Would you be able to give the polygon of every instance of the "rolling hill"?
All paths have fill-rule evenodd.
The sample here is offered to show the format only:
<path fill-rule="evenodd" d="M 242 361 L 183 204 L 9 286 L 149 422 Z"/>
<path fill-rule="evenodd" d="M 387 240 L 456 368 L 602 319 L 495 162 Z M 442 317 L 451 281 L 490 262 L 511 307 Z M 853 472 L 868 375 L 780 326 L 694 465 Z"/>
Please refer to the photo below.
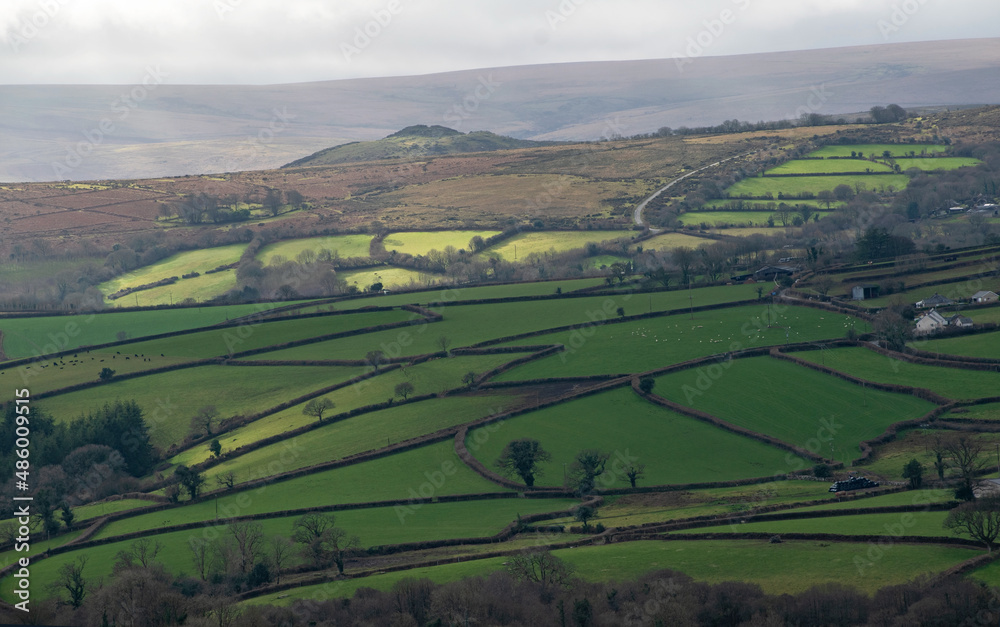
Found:
<path fill-rule="evenodd" d="M 885 105 L 885 93 L 904 108 L 1000 103 L 1000 49 L 995 38 L 866 46 L 724 57 L 698 57 L 680 66 L 671 59 L 539 65 L 485 69 L 428 75 L 264 86 L 214 86 L 155 84 L 126 116 L 108 107 L 123 93 L 123 85 L 10 85 L 0 87 L 0 105 L 6 113 L 0 123 L 0 181 L 40 181 L 151 177 L 274 168 L 339 143 L 377 139 L 411 124 L 439 122 L 460 131 L 484 129 L 525 140 L 575 140 L 651 132 L 661 127 L 701 126 L 736 117 L 751 121 L 798 117 L 801 110 L 836 113 L 865 111 L 874 105 Z M 103 119 L 115 130 L 95 135 Z"/>
<path fill-rule="evenodd" d="M 492 151 L 521 148 L 530 148 L 554 144 L 556 142 L 541 142 L 511 138 L 484 131 L 465 133 L 442 126 L 412 125 L 379 140 L 366 142 L 353 142 L 325 149 L 287 164 L 285 168 L 311 166 L 334 165 L 345 163 L 362 162 L 394 158 L 406 158 Z"/>

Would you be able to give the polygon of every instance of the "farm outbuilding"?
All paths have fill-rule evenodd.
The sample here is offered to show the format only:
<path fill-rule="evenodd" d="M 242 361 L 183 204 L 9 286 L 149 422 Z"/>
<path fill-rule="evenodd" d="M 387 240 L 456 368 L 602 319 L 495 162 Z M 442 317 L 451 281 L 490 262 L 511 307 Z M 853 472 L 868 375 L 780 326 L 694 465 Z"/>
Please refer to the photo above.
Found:
<path fill-rule="evenodd" d="M 864 300 L 879 297 L 880 289 L 878 285 L 861 285 L 852 287 L 852 300 Z"/>
<path fill-rule="evenodd" d="M 920 301 L 915 304 L 917 308 L 930 308 L 951 305 L 955 302 L 937 293 L 932 296 Z"/>
<path fill-rule="evenodd" d="M 971 296 L 970 302 L 977 304 L 996 302 L 1000 299 L 1000 295 L 991 291 L 979 291 Z"/>
<path fill-rule="evenodd" d="M 791 266 L 765 266 L 754 272 L 754 280 L 773 280 L 779 277 L 791 276 L 799 269 Z"/>

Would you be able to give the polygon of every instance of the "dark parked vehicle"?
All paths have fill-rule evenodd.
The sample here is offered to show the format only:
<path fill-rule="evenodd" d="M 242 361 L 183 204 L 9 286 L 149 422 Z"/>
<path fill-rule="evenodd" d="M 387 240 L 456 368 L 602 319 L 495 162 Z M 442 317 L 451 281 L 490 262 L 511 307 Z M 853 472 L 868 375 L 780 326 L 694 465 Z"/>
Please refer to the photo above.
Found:
<path fill-rule="evenodd" d="M 876 487 L 880 485 L 878 482 L 871 481 L 864 477 L 851 477 L 850 479 L 834 482 L 829 489 L 829 492 L 837 492 L 855 490 Z"/>

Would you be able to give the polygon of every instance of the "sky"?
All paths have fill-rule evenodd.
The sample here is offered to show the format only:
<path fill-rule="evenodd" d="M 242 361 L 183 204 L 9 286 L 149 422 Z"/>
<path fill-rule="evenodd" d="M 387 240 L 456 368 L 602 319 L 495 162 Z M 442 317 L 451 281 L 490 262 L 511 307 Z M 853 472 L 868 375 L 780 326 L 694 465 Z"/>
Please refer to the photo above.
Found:
<path fill-rule="evenodd" d="M 131 84 L 150 67 L 161 69 L 170 84 L 276 84 L 367 77 L 429 74 L 457 70 L 533 64 L 609 60 L 654 59 L 689 56 L 713 56 L 859 45 L 998 36 L 1000 1 L 989 0 L 0 0 L 0 84 Z"/>

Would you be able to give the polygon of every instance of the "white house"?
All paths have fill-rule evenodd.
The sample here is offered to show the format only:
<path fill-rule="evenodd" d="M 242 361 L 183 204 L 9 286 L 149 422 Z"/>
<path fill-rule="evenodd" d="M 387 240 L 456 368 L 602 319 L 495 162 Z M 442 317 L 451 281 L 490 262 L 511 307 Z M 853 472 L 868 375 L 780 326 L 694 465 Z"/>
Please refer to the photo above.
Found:
<path fill-rule="evenodd" d="M 1000 295 L 991 291 L 979 291 L 971 296 L 970 301 L 973 303 L 979 304 L 1000 301 Z"/>
<path fill-rule="evenodd" d="M 948 326 L 948 321 L 933 309 L 916 321 L 916 334 L 925 334 L 932 333 L 937 330 Z"/>

